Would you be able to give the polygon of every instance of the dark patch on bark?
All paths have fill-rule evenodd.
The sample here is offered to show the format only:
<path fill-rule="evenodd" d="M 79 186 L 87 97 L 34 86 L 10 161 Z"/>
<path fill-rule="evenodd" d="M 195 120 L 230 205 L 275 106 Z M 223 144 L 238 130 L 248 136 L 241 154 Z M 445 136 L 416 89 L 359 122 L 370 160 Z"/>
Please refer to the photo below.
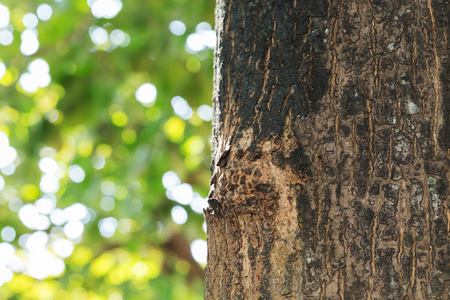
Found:
<path fill-rule="evenodd" d="M 358 143 L 358 160 L 356 161 L 355 168 L 354 176 L 355 188 L 356 195 L 359 197 L 365 197 L 367 190 L 368 190 L 369 180 L 371 176 L 370 168 L 371 158 L 368 140 L 365 138 L 368 133 L 368 126 L 364 124 L 364 121 L 363 124 L 359 124 L 359 135 L 363 137 Z"/>
<path fill-rule="evenodd" d="M 285 166 L 285 160 L 284 155 L 282 151 L 278 151 L 274 153 L 272 157 L 272 162 L 276 165 L 281 168 L 284 168 Z"/>
<path fill-rule="evenodd" d="M 403 178 L 403 173 L 401 167 L 400 167 L 397 165 L 393 165 L 391 172 L 391 179 L 394 181 L 398 181 Z"/>
<path fill-rule="evenodd" d="M 411 247 L 413 243 L 413 237 L 411 233 L 410 232 L 406 232 L 404 235 L 403 241 L 405 246 L 407 247 Z"/>
<path fill-rule="evenodd" d="M 261 155 L 259 151 L 249 151 L 247 157 L 250 161 L 253 161 L 259 158 L 260 158 Z"/>
<path fill-rule="evenodd" d="M 353 264 L 351 272 L 353 273 L 352 276 L 357 279 L 353 281 L 352 285 L 348 287 L 345 291 L 344 295 L 344 299 L 351 299 L 360 300 L 367 299 L 366 293 L 367 295 L 368 282 L 362 280 L 364 279 L 360 278 L 355 270 L 357 267 Z"/>
<path fill-rule="evenodd" d="M 412 272 L 412 257 L 407 255 L 404 255 L 401 261 L 402 273 L 402 283 L 406 283 L 408 282 Z"/>
<path fill-rule="evenodd" d="M 432 135 L 432 131 L 431 124 L 432 123 L 424 121 L 420 123 L 420 128 L 417 140 L 420 148 L 421 148 L 422 156 L 423 158 L 428 159 L 432 158 L 435 154 L 434 149 L 434 143 L 432 139 L 431 140 Z"/>
<path fill-rule="evenodd" d="M 380 193 L 380 182 L 378 181 L 374 181 L 376 182 L 373 182 L 371 187 L 369 191 L 369 194 L 372 196 L 378 196 Z"/>
<path fill-rule="evenodd" d="M 265 194 L 269 193 L 273 191 L 273 186 L 269 184 L 257 184 L 255 187 L 256 190 L 260 192 Z"/>
<path fill-rule="evenodd" d="M 234 2 L 230 5 L 228 14 L 230 27 L 222 37 L 221 68 L 229 68 L 222 70 L 221 91 L 226 91 L 228 86 L 234 86 L 232 95 L 218 94 L 218 104 L 220 108 L 234 105 L 238 106 L 240 131 L 253 126 L 254 133 L 258 138 L 257 142 L 272 136 L 279 136 L 283 131 L 284 122 L 289 110 L 293 116 L 306 115 L 319 112 L 319 102 L 327 90 L 330 71 L 327 67 L 327 55 L 328 43 L 324 41 L 327 19 L 313 17 L 326 15 L 328 2 L 323 0 L 323 6 L 307 1 L 297 4 L 296 10 L 290 2 L 265 0 L 258 4 L 248 1 Z M 305 11 L 305 16 L 292 12 L 297 10 Z M 270 57 L 266 66 L 266 60 L 270 48 Z M 225 116 L 221 115 L 219 122 L 223 123 Z M 255 121 L 262 118 L 264 122 Z"/>
<path fill-rule="evenodd" d="M 343 87 L 342 104 L 342 115 L 344 120 L 350 118 L 348 117 L 356 115 L 361 114 L 364 106 L 364 96 L 361 90 L 361 78 L 353 78 Z"/>
<path fill-rule="evenodd" d="M 440 147 L 443 151 L 450 149 L 450 62 L 446 62 L 443 66 L 443 70 L 440 76 L 440 80 L 442 84 L 442 103 L 441 105 L 443 113 L 443 123 L 438 135 L 438 143 Z"/>
<path fill-rule="evenodd" d="M 210 209 L 215 216 L 221 216 L 222 214 L 222 207 L 220 203 L 217 199 L 213 198 L 209 198 L 211 199 L 208 199 L 208 205 L 209 205 L 208 209 Z"/>
<path fill-rule="evenodd" d="M 220 157 L 217 163 L 217 166 L 223 167 L 226 166 L 230 152 L 230 149 L 227 149 L 222 152 Z"/>
<path fill-rule="evenodd" d="M 281 287 L 280 293 L 282 296 L 286 296 L 291 294 L 292 292 L 293 278 L 294 267 L 293 269 L 293 262 L 294 262 L 298 259 L 297 255 L 293 254 L 288 257 L 286 261 L 285 268 L 285 272 L 283 276 L 282 289 Z"/>
<path fill-rule="evenodd" d="M 304 249 L 309 249 L 313 247 L 315 234 L 315 227 L 317 216 L 317 212 L 311 208 L 310 200 L 307 193 L 305 189 L 302 184 L 297 184 L 295 189 L 299 190 L 299 194 L 297 197 L 296 203 L 298 214 L 298 219 L 300 220 L 302 229 L 299 233 L 304 245 Z"/>
<path fill-rule="evenodd" d="M 374 112 L 374 123 L 378 125 L 394 125 L 396 122 L 396 115 L 395 104 L 392 100 L 388 99 L 387 100 L 383 100 L 380 102 L 371 104 L 372 107 Z"/>
<path fill-rule="evenodd" d="M 429 175 L 434 175 L 441 176 L 443 172 L 443 166 L 441 165 L 430 163 L 430 161 L 426 160 L 424 162 L 424 169 L 426 174 Z"/>
<path fill-rule="evenodd" d="M 368 118 L 363 118 L 359 120 L 358 121 L 355 130 L 357 136 L 364 139 L 368 139 L 370 131 L 368 130 L 370 130 L 368 122 Z M 363 144 L 367 144 L 367 141 L 366 143 Z"/>
<path fill-rule="evenodd" d="M 431 278 L 430 283 L 429 296 L 433 297 L 435 299 L 442 299 L 444 291 L 446 285 L 444 282 L 442 277 L 438 275 L 436 275 Z"/>
<path fill-rule="evenodd" d="M 236 157 L 240 160 L 244 155 L 244 151 L 242 149 L 238 149 L 237 154 L 236 152 Z"/>
<path fill-rule="evenodd" d="M 387 166 L 388 165 L 376 164 L 375 165 L 375 175 L 376 177 L 380 177 L 386 179 L 387 179 L 389 174 L 389 170 Z"/>
<path fill-rule="evenodd" d="M 260 284 L 258 288 L 261 295 L 258 299 L 268 299 L 266 300 L 272 299 L 271 294 L 270 288 L 271 270 L 270 254 L 273 248 L 273 230 L 268 220 L 264 220 L 262 226 L 263 227 L 262 234 L 262 242 L 263 242 L 261 254 L 260 254 L 262 269 L 262 275 Z"/>
<path fill-rule="evenodd" d="M 344 138 L 349 137 L 351 132 L 351 130 L 349 126 L 344 125 L 340 125 L 338 130 L 339 130 L 340 135 Z"/>
<path fill-rule="evenodd" d="M 381 163 L 385 163 L 389 160 L 389 156 L 390 150 L 389 142 L 390 141 L 385 138 L 380 138 L 382 139 L 376 139 L 374 145 L 374 153 L 377 160 Z"/>

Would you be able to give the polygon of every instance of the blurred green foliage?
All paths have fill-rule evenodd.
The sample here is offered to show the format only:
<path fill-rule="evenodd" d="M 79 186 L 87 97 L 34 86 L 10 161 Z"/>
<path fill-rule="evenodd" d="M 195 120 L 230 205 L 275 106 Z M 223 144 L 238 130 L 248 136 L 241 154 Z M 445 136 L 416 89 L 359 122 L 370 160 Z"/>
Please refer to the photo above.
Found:
<path fill-rule="evenodd" d="M 190 246 L 192 241 L 207 238 L 203 228 L 203 215 L 191 207 L 189 199 L 177 202 L 179 195 L 168 198 L 166 193 L 183 183 L 189 194 L 189 186 L 203 198 L 193 197 L 203 205 L 208 191 L 211 123 L 199 117 L 196 109 L 202 105 L 211 105 L 213 51 L 209 48 L 195 52 L 186 48 L 187 36 L 195 32 L 198 24 L 204 22 L 214 25 L 214 2 L 205 0 L 123 1 L 120 11 L 111 19 L 92 16 L 94 0 L 62 0 L 58 1 L 2 0 L 0 4 L 9 9 L 9 25 L 0 30 L 9 30 L 15 39 L 8 45 L 0 45 L 0 61 L 6 68 L 0 75 L 0 131 L 8 136 L 9 145 L 17 151 L 17 158 L 9 165 L 2 168 L 0 175 L 0 222 L 3 249 L 9 244 L 14 246 L 14 257 L 9 261 L 0 258 L 0 299 L 202 299 L 204 291 L 203 266 L 192 259 Z M 64 259 L 65 267 L 62 273 L 37 279 L 31 268 L 33 246 L 30 237 L 38 231 L 46 233 L 48 240 L 43 246 L 54 257 Z M 35 30 L 39 43 L 38 51 L 25 56 L 21 47 L 25 27 L 23 17 L 28 13 L 36 14 L 38 7 L 46 2 L 53 9 L 49 20 L 39 20 Z M 55 210 L 62 212 L 76 203 L 81 203 L 89 212 L 82 221 L 84 230 L 81 238 L 69 238 L 64 230 L 68 221 L 54 222 L 50 217 Z M 39 57 L 48 63 L 51 83 L 28 93 L 19 79 L 29 71 L 29 65 Z M 39 207 L 39 215 L 51 220 L 51 224 L 38 230 L 25 224 L 19 216 L 22 207 L 38 207 L 35 201 L 43 197 L 56 200 L 51 212 Z M 38 163 L 45 157 L 51 157 L 58 165 L 56 175 L 58 187 L 45 192 L 44 174 Z M 156 86 L 157 95 L 153 104 L 143 104 L 136 99 L 135 91 L 146 82 Z M 171 99 L 176 96 L 184 97 L 192 109 L 192 116 L 186 117 L 175 114 Z M 56 240 L 67 240 L 75 246 L 67 257 L 58 257 Z M 174 222 L 171 213 L 175 206 L 182 206 L 188 215 L 186 223 L 179 225 Z M 169 25 L 174 19 L 186 24 L 186 32 L 179 36 L 170 32 Z M 181 179 L 165 189 L 162 182 L 163 175 L 173 170 Z M 81 167 L 85 175 L 81 183 L 70 179 L 69 170 L 73 165 Z M 120 45 L 113 45 L 111 34 L 116 28 L 130 37 Z M 96 45 L 92 33 L 95 28 L 103 28 L 109 34 L 104 42 Z M 108 219 L 108 229 L 113 235 L 107 238 L 99 229 L 102 221 Z M 11 226 L 17 234 L 13 237 L 3 228 Z M 14 270 L 12 278 L 8 272 Z"/>

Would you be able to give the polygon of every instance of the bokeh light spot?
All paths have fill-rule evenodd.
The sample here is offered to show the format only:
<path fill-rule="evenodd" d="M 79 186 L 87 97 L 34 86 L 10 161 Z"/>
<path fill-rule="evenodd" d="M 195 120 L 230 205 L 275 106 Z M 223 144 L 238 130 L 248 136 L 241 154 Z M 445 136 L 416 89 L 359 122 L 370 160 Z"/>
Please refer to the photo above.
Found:
<path fill-rule="evenodd" d="M 17 152 L 15 148 L 10 146 L 9 144 L 9 140 L 6 134 L 2 131 L 0 131 L 0 154 L 1 152 L 0 159 L 0 168 L 6 167 L 7 166 L 16 159 L 17 155 Z"/>
<path fill-rule="evenodd" d="M 113 198 L 109 197 L 103 197 L 100 204 L 103 210 L 108 211 L 112 211 L 115 207 L 115 202 Z"/>
<path fill-rule="evenodd" d="M 57 240 L 53 242 L 52 247 L 56 254 L 61 257 L 64 258 L 69 257 L 72 253 L 74 249 L 73 243 L 68 240 L 64 239 L 57 239 Z"/>
<path fill-rule="evenodd" d="M 10 18 L 10 13 L 8 7 L 4 6 L 5 5 L 0 4 L 0 28 L 4 28 L 5 27 L 9 24 Z"/>
<path fill-rule="evenodd" d="M 203 22 L 199 23 L 196 27 L 196 31 L 198 31 L 199 32 L 212 30 L 212 26 L 207 22 Z"/>
<path fill-rule="evenodd" d="M 192 186 L 186 183 L 182 183 L 184 184 L 179 185 L 172 189 L 167 190 L 167 195 L 169 199 L 176 201 L 181 204 L 186 205 L 190 204 L 193 199 L 193 191 Z"/>
<path fill-rule="evenodd" d="M 136 90 L 135 96 L 137 100 L 145 105 L 149 106 L 153 104 L 155 101 L 157 94 L 157 90 L 155 86 L 150 83 L 146 83 L 142 85 Z"/>
<path fill-rule="evenodd" d="M 190 204 L 191 207 L 193 211 L 199 214 L 203 214 L 203 210 L 207 208 L 208 207 L 207 198 L 205 198 L 201 197 L 198 193 L 194 193 L 194 197 Z"/>
<path fill-rule="evenodd" d="M 7 29 L 2 29 L 4 30 L 0 30 L 0 44 L 5 45 L 3 46 L 7 46 L 13 43 L 14 37 L 11 31 Z M 1 21 L 1 17 L 0 19 Z"/>
<path fill-rule="evenodd" d="M 60 209 L 56 209 L 52 211 L 50 215 L 50 219 L 53 224 L 58 226 L 62 225 L 67 222 L 67 213 Z"/>
<path fill-rule="evenodd" d="M 83 169 L 78 165 L 73 165 L 69 167 L 68 171 L 68 175 L 71 180 L 76 183 L 79 183 L 83 181 L 85 177 L 85 173 Z"/>
<path fill-rule="evenodd" d="M 49 174 L 44 174 L 41 178 L 40 184 L 39 187 L 43 193 L 56 193 L 58 190 L 60 186 L 58 179 L 56 176 Z"/>
<path fill-rule="evenodd" d="M 174 20 L 169 24 L 169 28 L 170 32 L 174 34 L 175 35 L 179 36 L 183 35 L 186 31 L 186 27 L 184 23 L 180 21 L 176 20 Z"/>
<path fill-rule="evenodd" d="M 44 60 L 40 58 L 33 60 L 28 66 L 28 71 L 33 75 L 37 77 L 45 75 L 49 73 L 49 67 L 48 63 Z M 43 88 L 45 86 L 47 85 L 42 86 Z M 37 84 L 40 86 L 42 85 Z"/>
<path fill-rule="evenodd" d="M 63 230 L 64 234 L 70 239 L 78 239 L 82 234 L 84 230 L 84 225 L 81 221 L 75 220 L 71 221 L 68 222 L 68 223 L 64 225 Z"/>
<path fill-rule="evenodd" d="M 36 29 L 27 29 L 22 32 L 21 36 L 22 42 L 20 46 L 20 52 L 26 56 L 29 56 L 35 53 L 39 48 L 39 42 L 37 38 L 37 34 L 35 30 Z"/>
<path fill-rule="evenodd" d="M 172 171 L 168 171 L 163 175 L 162 180 L 163 185 L 166 189 L 170 189 L 175 187 L 181 184 L 181 180 L 180 179 L 176 173 Z"/>
<path fill-rule="evenodd" d="M 51 78 L 49 74 L 49 67 L 46 61 L 42 59 L 38 58 L 31 62 L 28 66 L 28 72 L 23 73 L 20 77 L 19 82 L 24 91 L 28 93 L 32 93 L 36 92 L 39 87 L 43 88 L 49 85 L 51 81 Z M 41 106 L 44 103 L 40 102 Z"/>
<path fill-rule="evenodd" d="M 23 21 L 23 25 L 27 28 L 33 29 L 34 28 L 38 25 L 38 19 L 36 15 L 32 13 L 28 13 L 24 15 L 22 21 Z"/>
<path fill-rule="evenodd" d="M 58 165 L 56 161 L 53 158 L 49 157 L 43 157 L 45 158 L 41 158 L 39 162 L 39 169 L 43 172 L 47 174 L 56 174 L 56 173 L 58 170 Z"/>
<path fill-rule="evenodd" d="M 104 275 L 108 273 L 113 267 L 115 263 L 116 259 L 111 253 L 104 253 L 99 257 L 92 262 L 90 266 L 90 270 L 94 276 L 99 277 Z"/>
<path fill-rule="evenodd" d="M 171 212 L 172 218 L 175 223 L 180 225 L 184 224 L 187 220 L 188 219 L 188 215 L 186 211 L 183 207 L 179 206 L 176 206 L 172 208 Z"/>
<path fill-rule="evenodd" d="M 123 298 L 120 294 L 116 293 L 111 294 L 108 298 L 108 300 L 123 300 Z"/>
<path fill-rule="evenodd" d="M 112 122 L 115 126 L 120 127 L 127 125 L 128 121 L 128 116 L 122 111 L 115 111 L 111 116 Z"/>
<path fill-rule="evenodd" d="M 0 244 L 0 267 L 3 267 L 8 265 L 13 260 L 15 253 L 15 249 L 12 245 L 8 243 L 3 242 L 1 243 Z"/>
<path fill-rule="evenodd" d="M 207 260 L 207 245 L 206 241 L 199 239 L 197 239 L 192 242 L 190 246 L 193 257 L 197 262 L 202 264 L 206 264 Z"/>
<path fill-rule="evenodd" d="M 52 8 L 50 5 L 46 4 L 42 4 L 38 6 L 37 11 L 37 15 L 40 20 L 45 21 L 49 20 L 52 15 Z"/>
<path fill-rule="evenodd" d="M 5 182 L 2 176 L 0 176 L 0 192 L 4 189 L 5 185 Z"/>
<path fill-rule="evenodd" d="M 201 35 L 197 33 L 193 33 L 195 34 L 190 34 L 187 38 L 186 42 L 186 46 L 189 51 L 193 53 L 201 51 L 205 49 L 205 44 L 203 43 L 203 39 Z"/>
<path fill-rule="evenodd" d="M 2 79 L 6 72 L 6 67 L 4 63 L 0 61 L 0 79 Z"/>
<path fill-rule="evenodd" d="M 94 17 L 99 18 L 104 18 L 111 19 L 115 17 L 120 11 L 122 8 L 122 2 L 119 0 L 88 0 L 88 4 L 91 8 L 91 11 Z"/>
<path fill-rule="evenodd" d="M 127 129 L 122 132 L 122 139 L 124 143 L 129 144 L 133 144 L 136 140 L 136 132 L 134 130 L 130 129 Z"/>
<path fill-rule="evenodd" d="M 110 35 L 110 39 L 113 44 L 117 46 L 124 47 L 128 46 L 130 42 L 130 38 L 128 34 L 119 29 L 115 29 L 111 31 Z"/>
<path fill-rule="evenodd" d="M 15 163 L 11 163 L 6 166 L 2 168 L 0 168 L 0 170 L 3 174 L 8 176 L 14 174 L 16 167 L 14 164 Z"/>
<path fill-rule="evenodd" d="M 18 214 L 20 219 L 24 225 L 30 229 L 37 230 L 44 230 L 48 229 L 50 225 L 50 221 L 48 217 L 40 214 L 35 206 L 31 204 L 26 204 L 19 209 Z"/>
<path fill-rule="evenodd" d="M 93 148 L 93 144 L 91 140 L 87 139 L 81 141 L 78 146 L 77 149 L 80 155 L 84 157 L 88 157 L 91 155 Z"/>
<path fill-rule="evenodd" d="M 197 113 L 200 118 L 205 121 L 211 121 L 213 117 L 213 109 L 211 106 L 207 105 L 202 105 L 197 109 Z"/>
<path fill-rule="evenodd" d="M 165 124 L 163 128 L 163 130 L 169 140 L 176 143 L 181 141 L 183 138 L 184 134 L 185 124 L 182 119 L 181 119 L 177 117 L 171 117 Z"/>
<path fill-rule="evenodd" d="M 105 218 L 99 221 L 98 225 L 100 233 L 103 237 L 108 238 L 113 236 L 118 226 L 118 222 L 115 218 L 111 217 L 107 217 L 109 218 Z"/>
<path fill-rule="evenodd" d="M 41 249 L 29 252 L 28 261 L 24 273 L 34 278 L 39 279 L 43 279 L 49 276 L 57 276 L 64 272 L 65 266 L 64 262 L 60 259 L 53 256 L 52 253 L 45 249 Z"/>
<path fill-rule="evenodd" d="M 101 186 L 101 190 L 104 195 L 113 195 L 115 190 L 115 184 L 112 182 L 107 180 L 107 181 L 102 182 Z"/>
<path fill-rule="evenodd" d="M 112 147 L 106 144 L 100 144 L 96 149 L 96 153 L 97 155 L 102 157 L 107 158 L 111 155 L 112 151 Z"/>
<path fill-rule="evenodd" d="M 10 226 L 5 226 L 1 231 L 1 238 L 6 242 L 10 242 L 14 241 L 14 240 L 16 236 L 16 232 L 14 228 Z"/>
<path fill-rule="evenodd" d="M 128 189 L 127 187 L 123 185 L 120 185 L 116 187 L 115 191 L 115 195 L 116 199 L 121 200 L 125 199 L 127 197 L 128 193 Z"/>
<path fill-rule="evenodd" d="M 30 235 L 29 235 L 26 241 L 25 246 L 29 251 L 44 249 L 45 248 L 47 244 L 49 239 L 47 233 L 43 231 L 37 231 Z"/>
<path fill-rule="evenodd" d="M 35 204 L 34 204 L 40 214 L 48 215 L 55 209 L 56 203 L 56 198 L 54 195 L 50 194 L 49 195 L 45 195 L 45 196 L 37 200 L 36 200 Z"/>
<path fill-rule="evenodd" d="M 127 218 L 123 218 L 119 220 L 118 225 L 118 231 L 123 234 L 125 234 L 131 231 L 132 230 L 132 226 L 134 223 L 134 221 Z"/>
<path fill-rule="evenodd" d="M 176 270 L 179 274 L 184 275 L 188 274 L 190 270 L 190 265 L 187 261 L 183 260 L 180 260 L 176 263 L 175 268 Z"/>
<path fill-rule="evenodd" d="M 89 33 L 92 41 L 95 45 L 101 45 L 108 41 L 109 36 L 108 32 L 103 28 L 97 26 L 93 26 L 89 29 Z"/>
<path fill-rule="evenodd" d="M 135 275 L 139 277 L 143 277 L 143 276 L 147 275 L 149 269 L 147 264 L 145 262 L 139 261 L 133 265 L 133 271 Z"/>
<path fill-rule="evenodd" d="M 23 203 L 21 199 L 19 198 L 14 198 L 10 200 L 8 204 L 10 210 L 14 212 L 19 212 L 22 207 L 23 207 Z"/>
<path fill-rule="evenodd" d="M 89 217 L 88 209 L 84 204 L 80 203 L 76 203 L 64 209 L 64 211 L 66 214 L 68 220 L 74 220 L 72 221 L 78 220 L 82 221 Z"/>
<path fill-rule="evenodd" d="M 193 73 L 197 73 L 200 71 L 201 67 L 201 63 L 198 59 L 194 57 L 190 57 L 186 62 L 186 68 L 187 68 L 189 72 Z"/>
<path fill-rule="evenodd" d="M 174 110 L 175 114 L 183 119 L 187 120 L 192 117 L 193 111 L 189 104 L 186 100 L 179 96 L 172 97 L 171 104 Z"/>

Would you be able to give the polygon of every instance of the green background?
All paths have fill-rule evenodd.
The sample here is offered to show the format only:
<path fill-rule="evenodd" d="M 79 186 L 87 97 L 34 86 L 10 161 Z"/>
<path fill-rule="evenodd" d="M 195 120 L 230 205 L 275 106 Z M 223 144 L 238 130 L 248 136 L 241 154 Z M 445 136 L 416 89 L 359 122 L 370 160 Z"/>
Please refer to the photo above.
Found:
<path fill-rule="evenodd" d="M 168 199 L 161 179 L 167 171 L 175 171 L 182 183 L 187 183 L 203 198 L 207 196 L 209 177 L 211 122 L 202 120 L 197 114 L 197 108 L 205 104 L 211 106 L 213 49 L 207 49 L 190 54 L 185 46 L 188 35 L 194 33 L 199 22 L 207 22 L 214 27 L 214 2 L 205 0 L 123 1 L 123 7 L 114 18 L 94 18 L 86 0 L 38 1 L 0 1 L 9 11 L 14 41 L 9 45 L 0 45 L 0 60 L 7 70 L 0 80 L 0 128 L 9 138 L 9 144 L 17 150 L 14 174 L 0 174 L 5 183 L 0 192 L 0 229 L 9 226 L 15 228 L 16 236 L 9 244 L 14 246 L 16 256 L 26 262 L 30 252 L 19 244 L 19 237 L 37 231 L 26 227 L 9 203 L 14 200 L 19 205 L 33 204 L 44 195 L 39 187 L 43 174 L 39 168 L 39 160 L 47 155 L 60 163 L 59 188 L 56 194 L 56 208 L 63 209 L 80 202 L 92 211 L 90 220 L 85 224 L 82 238 L 74 241 L 74 252 L 64 260 L 65 272 L 39 280 L 18 271 L 0 287 L 0 299 L 204 299 L 204 266 L 192 260 L 190 245 L 191 241 L 207 238 L 203 228 L 204 217 L 189 206 Z M 21 35 L 25 28 L 22 19 L 25 14 L 32 13 L 43 3 L 49 4 L 53 11 L 51 18 L 37 24 L 39 47 L 36 53 L 26 56 L 20 52 Z M 26 72 L 29 64 L 37 58 L 42 58 L 49 64 L 51 84 L 32 93 L 25 92 L 19 83 L 20 76 Z M 130 43 L 124 47 L 109 48 L 112 44 L 94 45 L 89 33 L 91 26 L 99 26 L 109 32 L 117 28 L 130 36 Z M 145 105 L 136 100 L 135 91 L 144 83 L 151 83 L 157 88 L 157 96 L 153 106 Z M 175 96 L 184 97 L 194 112 L 187 121 L 175 114 L 170 101 Z M 114 183 L 114 210 L 102 210 L 102 184 L 105 180 Z M 113 236 L 106 238 L 99 233 L 99 221 L 112 216 L 119 224 Z M 56 257 L 51 245 L 54 238 L 67 239 L 62 232 L 63 227 L 52 224 L 44 231 L 49 238 L 46 248 Z M 76 164 L 85 171 L 85 179 L 78 184 L 70 180 L 66 169 Z M 172 208 L 179 205 L 189 214 L 185 224 L 176 224 L 171 217 Z M 179 37 L 169 31 L 169 24 L 176 19 L 186 24 L 186 32 Z"/>

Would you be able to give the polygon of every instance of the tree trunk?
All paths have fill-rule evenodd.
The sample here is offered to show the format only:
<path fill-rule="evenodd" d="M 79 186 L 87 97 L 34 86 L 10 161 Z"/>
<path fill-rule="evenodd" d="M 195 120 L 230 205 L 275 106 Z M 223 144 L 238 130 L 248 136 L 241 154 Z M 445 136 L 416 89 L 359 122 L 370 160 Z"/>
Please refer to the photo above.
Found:
<path fill-rule="evenodd" d="M 447 0 L 402 0 L 332 1 L 218 0 L 216 9 L 218 40 L 215 60 L 215 110 L 211 188 L 208 208 L 205 212 L 208 231 L 208 257 L 205 299 L 449 299 L 449 242 L 450 110 L 450 64 L 448 56 L 449 7 Z"/>

